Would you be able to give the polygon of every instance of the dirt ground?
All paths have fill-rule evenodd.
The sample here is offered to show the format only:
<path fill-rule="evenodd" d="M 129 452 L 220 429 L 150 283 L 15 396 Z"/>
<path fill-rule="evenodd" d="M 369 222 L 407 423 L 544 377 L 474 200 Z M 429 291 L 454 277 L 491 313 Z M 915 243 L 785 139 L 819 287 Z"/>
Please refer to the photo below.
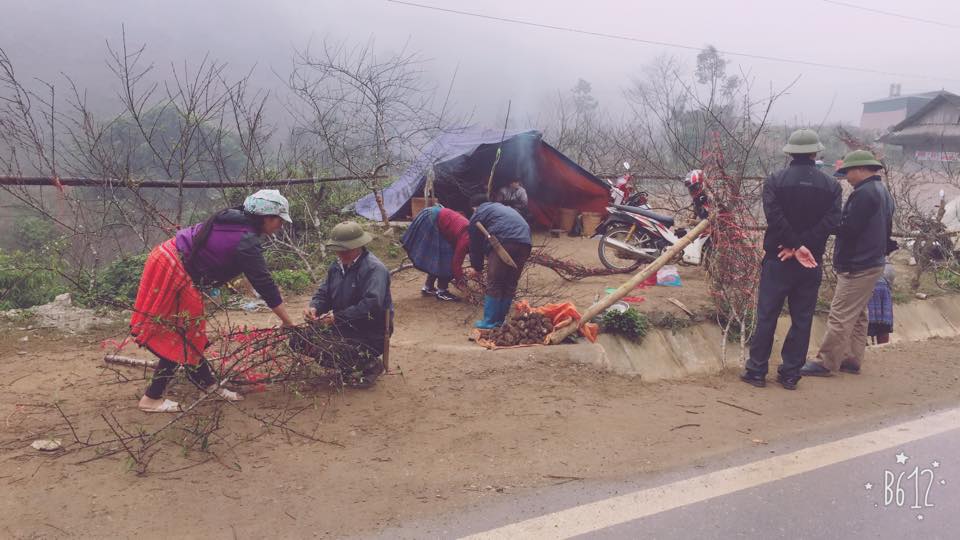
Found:
<path fill-rule="evenodd" d="M 679 317 L 687 316 L 679 307 L 667 301 L 668 297 L 676 299 L 701 318 L 711 310 L 713 304 L 708 292 L 707 274 L 700 266 L 678 265 L 677 269 L 681 277 L 682 287 L 657 286 L 638 289 L 630 297 L 637 299 L 629 304 L 644 313 L 656 312 L 672 314 Z M 616 288 L 630 277 L 624 274 L 591 277 L 572 282 L 559 280 L 556 273 L 542 266 L 533 266 L 528 272 L 529 288 L 537 292 L 542 290 L 572 301 L 581 309 L 593 303 L 597 298 L 605 295 L 608 288 Z M 574 261 L 589 268 L 601 268 L 597 250 L 598 238 L 572 238 L 565 236 L 557 239 L 537 234 L 535 241 L 536 245 L 555 258 Z"/>
<path fill-rule="evenodd" d="M 955 368 L 957 340 L 934 340 L 871 350 L 863 375 L 801 381 L 800 390 L 756 389 L 740 383 L 733 372 L 710 378 L 650 384 L 558 360 L 548 347 L 486 351 L 467 341 L 467 326 L 478 314 L 471 306 L 443 303 L 419 296 L 421 274 L 411 270 L 395 276 L 393 290 L 398 312 L 392 355 L 394 371 L 371 390 L 318 389 L 296 395 L 273 389 L 251 394 L 238 406 L 210 403 L 199 406 L 209 419 L 221 409 L 220 426 L 204 449 L 183 450 L 184 431 L 168 430 L 145 474 L 137 476 L 123 448 L 114 442 L 92 447 L 76 443 L 73 433 L 84 442 L 110 441 L 109 420 L 128 432 L 155 431 L 172 417 L 142 414 L 134 408 L 144 386 L 142 369 L 104 369 L 102 340 L 123 335 L 122 324 L 78 336 L 65 336 L 17 322 L 5 323 L 0 348 L 0 499 L 2 538 L 130 537 L 332 537 L 371 532 L 399 522 L 446 513 L 573 477 L 587 480 L 630 478 L 657 471 L 698 467 L 721 455 L 793 439 L 811 430 L 852 429 L 958 403 L 959 377 Z M 680 268 L 686 287 L 649 289 L 642 307 L 664 309 L 663 295 L 677 298 L 693 308 L 699 269 Z M 565 288 L 578 304 L 588 304 L 601 287 L 616 285 L 622 278 L 592 278 Z M 61 438 L 66 449 L 46 455 L 28 447 L 34 439 Z M 198 393 L 182 381 L 171 389 L 171 397 L 189 403 Z M 577 250 L 587 263 L 594 240 L 569 240 L 561 247 Z M 239 323 L 271 324 L 270 315 L 233 315 Z M 269 425 L 280 416 L 296 434 Z M 290 299 L 291 307 L 302 310 L 308 297 Z M 757 415 L 723 404 L 718 400 L 752 409 Z M 127 355 L 150 358 L 145 352 L 129 349 Z"/>

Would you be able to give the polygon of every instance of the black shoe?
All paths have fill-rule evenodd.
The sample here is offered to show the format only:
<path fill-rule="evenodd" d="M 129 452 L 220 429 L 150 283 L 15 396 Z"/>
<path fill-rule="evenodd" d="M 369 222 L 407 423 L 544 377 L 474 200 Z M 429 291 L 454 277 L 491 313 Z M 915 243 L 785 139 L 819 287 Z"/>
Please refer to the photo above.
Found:
<path fill-rule="evenodd" d="M 755 387 L 762 388 L 766 386 L 766 381 L 765 376 L 757 374 L 753 374 L 749 372 L 744 372 L 740 377 L 741 380 Z"/>
<path fill-rule="evenodd" d="M 805 376 L 828 377 L 833 376 L 833 373 L 821 363 L 813 360 L 808 360 L 800 370 L 800 375 Z"/>
<path fill-rule="evenodd" d="M 438 291 L 434 288 L 432 287 L 428 287 L 424 286 L 421 290 L 421 294 L 424 296 L 436 296 Z"/>
<path fill-rule="evenodd" d="M 460 300 L 458 297 L 452 294 L 447 290 L 437 290 L 436 295 L 436 299 L 443 301 L 451 301 L 455 302 Z"/>
<path fill-rule="evenodd" d="M 860 367 L 848 362 L 842 362 L 839 371 L 843 372 L 856 375 L 860 374 Z"/>
<path fill-rule="evenodd" d="M 777 378 L 777 382 L 785 389 L 790 390 L 796 390 L 800 377 L 788 377 L 778 374 Z"/>
<path fill-rule="evenodd" d="M 343 380 L 344 384 L 352 388 L 363 389 L 368 389 L 374 386 L 377 379 L 384 372 L 382 364 L 379 363 L 372 367 L 365 369 L 361 372 L 353 372 L 349 374 L 343 374 Z"/>

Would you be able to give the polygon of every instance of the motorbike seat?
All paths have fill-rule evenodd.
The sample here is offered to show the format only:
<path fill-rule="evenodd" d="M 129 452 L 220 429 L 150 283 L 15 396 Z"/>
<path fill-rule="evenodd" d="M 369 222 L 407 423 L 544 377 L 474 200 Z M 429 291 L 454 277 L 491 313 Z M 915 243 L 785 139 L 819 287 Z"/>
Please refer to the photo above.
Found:
<path fill-rule="evenodd" d="M 632 206 L 618 205 L 614 205 L 614 208 L 627 212 L 638 214 L 660 222 L 667 227 L 673 227 L 674 223 L 674 218 L 656 213 L 650 210 Z"/>

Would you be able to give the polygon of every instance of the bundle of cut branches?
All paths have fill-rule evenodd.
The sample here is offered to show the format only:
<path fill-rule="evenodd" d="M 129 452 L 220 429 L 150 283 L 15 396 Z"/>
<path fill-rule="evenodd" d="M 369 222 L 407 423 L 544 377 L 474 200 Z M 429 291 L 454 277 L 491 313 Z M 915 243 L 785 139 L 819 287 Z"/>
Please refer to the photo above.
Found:
<path fill-rule="evenodd" d="M 621 273 L 624 271 L 611 269 L 600 266 L 591 268 L 569 260 L 561 259 L 552 256 L 542 250 L 538 250 L 531 253 L 528 259 L 528 263 L 536 264 L 550 269 L 557 273 L 560 277 L 567 281 L 577 281 L 589 277 L 611 275 Z"/>

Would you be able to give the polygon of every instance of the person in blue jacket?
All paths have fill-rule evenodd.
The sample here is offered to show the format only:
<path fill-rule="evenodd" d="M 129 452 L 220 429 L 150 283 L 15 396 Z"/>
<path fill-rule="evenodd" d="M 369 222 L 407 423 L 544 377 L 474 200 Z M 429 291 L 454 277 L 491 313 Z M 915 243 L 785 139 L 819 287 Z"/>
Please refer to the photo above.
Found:
<path fill-rule="evenodd" d="M 514 209 L 500 203 L 490 202 L 485 194 L 472 196 L 470 202 L 473 212 L 469 225 L 470 249 L 470 267 L 466 273 L 468 277 L 476 277 L 483 271 L 486 258 L 487 274 L 484 302 L 484 315 L 482 320 L 476 322 L 474 326 L 481 329 L 491 329 L 502 325 L 513 301 L 524 264 L 531 253 L 532 241 L 530 227 L 521 214 Z M 481 222 L 486 230 L 499 241 L 518 267 L 514 268 L 501 259 L 477 226 Z"/>

